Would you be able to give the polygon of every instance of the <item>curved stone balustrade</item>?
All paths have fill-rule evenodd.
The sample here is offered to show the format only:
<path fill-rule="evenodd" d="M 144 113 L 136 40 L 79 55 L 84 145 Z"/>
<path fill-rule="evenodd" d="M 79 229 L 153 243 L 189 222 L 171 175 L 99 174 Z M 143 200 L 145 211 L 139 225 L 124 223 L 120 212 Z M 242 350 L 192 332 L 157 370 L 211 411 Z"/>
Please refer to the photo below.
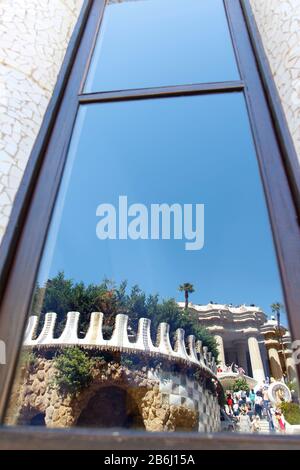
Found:
<path fill-rule="evenodd" d="M 239 373 L 231 372 L 220 372 L 222 373 L 217 373 L 217 376 L 219 380 L 223 386 L 224 389 L 231 389 L 237 379 L 242 378 L 246 381 L 250 389 L 254 389 L 257 386 L 258 382 L 253 378 L 249 376 L 245 375 L 240 375 Z"/>
<path fill-rule="evenodd" d="M 196 311 L 200 313 L 204 312 L 205 313 L 214 312 L 218 313 L 219 312 L 228 312 L 234 314 L 244 314 L 251 313 L 264 314 L 260 307 L 243 305 L 236 307 L 230 305 L 224 304 L 212 304 L 210 303 L 206 305 L 201 305 L 193 304 L 191 301 L 189 304 L 189 308 Z M 181 309 L 185 307 L 185 302 L 176 302 Z"/>
<path fill-rule="evenodd" d="M 215 359 L 209 351 L 207 347 L 203 347 L 201 341 L 197 341 L 193 335 L 187 337 L 187 346 L 185 342 L 185 331 L 179 328 L 175 333 L 175 339 L 174 348 L 172 347 L 169 334 L 170 330 L 169 324 L 165 323 L 160 323 L 158 328 L 155 346 L 151 338 L 150 328 L 151 320 L 144 318 L 139 319 L 137 336 L 135 342 L 131 342 L 128 337 L 128 316 L 123 314 L 118 314 L 115 319 L 115 324 L 111 339 L 107 340 L 103 338 L 102 328 L 103 322 L 103 313 L 94 311 L 91 315 L 89 327 L 85 337 L 81 339 L 77 335 L 80 312 L 68 312 L 66 325 L 60 337 L 56 338 L 53 337 L 57 314 L 53 312 L 48 312 L 45 316 L 44 324 L 41 332 L 37 338 L 33 340 L 38 324 L 38 316 L 30 316 L 26 330 L 24 344 L 26 346 L 45 347 L 75 345 L 86 347 L 93 347 L 105 350 L 118 350 L 126 352 L 140 352 L 165 356 L 172 360 L 177 359 L 186 361 L 201 367 L 216 376 L 216 364 Z"/>

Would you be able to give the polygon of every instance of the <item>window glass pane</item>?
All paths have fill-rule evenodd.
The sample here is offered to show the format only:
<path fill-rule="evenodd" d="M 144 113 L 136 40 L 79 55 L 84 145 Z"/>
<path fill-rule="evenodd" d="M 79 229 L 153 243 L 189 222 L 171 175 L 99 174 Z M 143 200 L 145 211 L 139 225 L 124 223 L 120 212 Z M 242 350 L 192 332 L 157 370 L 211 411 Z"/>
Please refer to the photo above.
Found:
<path fill-rule="evenodd" d="M 239 76 L 223 4 L 223 0 L 140 0 L 109 3 L 106 8 L 84 92 L 102 91 L 186 84 L 238 80 Z"/>
<path fill-rule="evenodd" d="M 87 426 L 141 429 L 149 431 L 214 431 L 235 429 L 236 423 L 224 412 L 224 393 L 235 386 L 258 390 L 262 387 L 263 401 L 269 396 L 274 408 L 281 399 L 291 400 L 289 389 L 279 381 L 285 376 L 289 381 L 295 378 L 295 369 L 290 353 L 286 315 L 281 305 L 270 305 L 283 302 L 268 217 L 243 95 L 238 93 L 95 104 L 80 107 L 67 162 L 39 272 L 19 370 L 7 416 L 7 424 L 45 424 L 51 427 Z M 248 417 L 253 415 L 261 395 L 249 394 L 234 397 L 239 409 L 249 406 Z M 251 432 L 250 419 L 242 418 L 242 431 Z M 281 313 L 281 328 L 277 331 L 276 312 Z M 273 377 L 277 384 L 265 385 L 266 377 Z M 230 415 L 232 404 L 229 397 L 226 409 Z M 267 408 L 263 426 L 268 430 Z M 214 361 L 218 354 L 219 366 Z"/>

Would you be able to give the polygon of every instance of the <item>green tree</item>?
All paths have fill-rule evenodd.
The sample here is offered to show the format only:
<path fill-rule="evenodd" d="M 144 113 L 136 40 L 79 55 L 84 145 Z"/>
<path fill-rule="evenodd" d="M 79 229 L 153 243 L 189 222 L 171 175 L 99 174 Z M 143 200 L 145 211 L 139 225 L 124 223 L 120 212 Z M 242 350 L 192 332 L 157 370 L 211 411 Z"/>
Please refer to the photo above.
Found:
<path fill-rule="evenodd" d="M 195 292 L 193 284 L 189 283 L 185 283 L 179 286 L 179 291 L 184 292 L 185 296 L 185 310 L 189 309 L 188 308 L 189 298 L 189 294 Z"/>
<path fill-rule="evenodd" d="M 235 381 L 233 385 L 233 390 L 234 392 L 245 391 L 247 392 L 250 391 L 250 387 L 248 386 L 247 382 L 244 378 L 240 378 L 236 380 Z"/>
<path fill-rule="evenodd" d="M 280 326 L 280 318 L 281 312 L 285 311 L 284 310 L 284 305 L 278 302 L 274 302 L 276 303 L 271 304 L 271 309 L 273 314 L 274 313 L 276 315 L 277 321 L 279 324 Z"/>
<path fill-rule="evenodd" d="M 281 403 L 280 408 L 283 413 L 286 420 L 290 425 L 300 425 L 300 409 L 299 405 L 295 403 L 290 403 L 285 402 Z"/>
<path fill-rule="evenodd" d="M 276 331 L 277 337 L 277 339 L 280 345 L 280 347 L 283 353 L 285 365 L 286 363 L 286 358 L 285 349 L 283 343 L 283 338 L 282 340 L 283 333 L 281 325 L 281 313 L 284 312 L 284 305 L 279 302 L 274 302 L 276 303 L 271 304 L 271 307 L 272 313 L 276 315 L 277 325 Z M 286 372 L 288 380 L 290 380 L 289 373 L 288 369 L 286 369 Z"/>
<path fill-rule="evenodd" d="M 64 349 L 62 353 L 57 356 L 55 360 L 55 365 L 56 371 L 53 382 L 59 389 L 61 393 L 74 395 L 89 385 L 92 379 L 92 372 L 93 362 L 85 352 L 76 347 Z"/>
<path fill-rule="evenodd" d="M 44 287 L 36 287 L 32 311 L 40 316 L 39 331 L 41 330 L 45 313 L 51 311 L 57 313 L 57 322 L 55 330 L 56 337 L 61 333 L 65 324 L 67 313 L 71 311 L 80 311 L 80 318 L 79 333 L 82 338 L 87 331 L 91 312 L 101 310 L 104 314 L 104 321 L 103 332 L 105 337 L 109 338 L 114 327 L 115 317 L 118 313 L 128 314 L 129 320 L 129 334 L 134 337 L 137 330 L 139 319 L 143 317 L 151 319 L 151 334 L 154 342 L 159 323 L 166 322 L 170 325 L 171 336 L 174 336 L 176 329 L 183 328 L 187 335 L 195 335 L 196 339 L 201 340 L 204 346 L 207 346 L 217 359 L 217 346 L 214 338 L 208 331 L 200 325 L 198 319 L 187 310 L 181 310 L 174 299 L 167 299 L 160 301 L 158 294 L 148 296 L 135 284 L 128 293 L 127 284 L 124 280 L 119 286 L 109 280 L 105 279 L 98 285 L 92 284 L 85 286 L 83 282 L 75 283 L 71 279 L 66 279 L 62 271 L 55 277 L 49 280 Z"/>

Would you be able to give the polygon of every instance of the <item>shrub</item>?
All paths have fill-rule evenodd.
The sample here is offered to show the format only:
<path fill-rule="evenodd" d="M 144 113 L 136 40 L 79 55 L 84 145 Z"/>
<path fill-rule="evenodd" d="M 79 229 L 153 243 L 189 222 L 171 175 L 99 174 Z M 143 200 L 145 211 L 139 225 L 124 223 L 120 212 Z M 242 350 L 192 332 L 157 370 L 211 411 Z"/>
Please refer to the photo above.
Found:
<path fill-rule="evenodd" d="M 92 370 L 94 361 L 88 356 L 88 354 L 76 347 L 74 348 L 67 348 L 60 354 L 56 357 L 55 361 L 56 373 L 54 379 L 54 383 L 59 389 L 63 393 L 74 395 L 89 385 L 92 379 Z"/>
<path fill-rule="evenodd" d="M 131 370 L 135 368 L 135 364 L 133 359 L 129 357 L 123 357 L 120 362 L 124 367 L 126 367 Z"/>
<path fill-rule="evenodd" d="M 295 395 L 299 396 L 299 386 L 296 380 L 292 380 L 294 381 L 290 381 L 287 385 L 290 391 L 293 392 L 294 390 Z"/>
<path fill-rule="evenodd" d="M 250 389 L 245 379 L 244 378 L 240 378 L 236 380 L 235 379 L 232 390 L 235 392 L 244 391 L 248 392 Z"/>
<path fill-rule="evenodd" d="M 31 351 L 24 351 L 21 353 L 20 360 L 20 366 L 25 368 L 31 372 L 33 372 L 38 362 L 36 355 Z"/>
<path fill-rule="evenodd" d="M 300 406 L 295 403 L 291 403 L 283 402 L 280 406 L 280 408 L 287 422 L 291 425 L 299 425 L 300 423 Z"/>

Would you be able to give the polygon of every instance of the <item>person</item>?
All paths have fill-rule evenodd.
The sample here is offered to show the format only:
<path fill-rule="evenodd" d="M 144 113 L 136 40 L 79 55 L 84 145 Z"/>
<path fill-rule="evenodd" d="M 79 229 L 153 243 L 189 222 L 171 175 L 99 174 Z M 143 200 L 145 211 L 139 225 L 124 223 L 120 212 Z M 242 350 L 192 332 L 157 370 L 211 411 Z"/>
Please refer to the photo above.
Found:
<path fill-rule="evenodd" d="M 246 405 L 246 395 L 247 397 L 246 392 L 245 390 L 241 390 L 240 395 L 241 395 L 241 399 L 244 405 L 245 403 Z"/>
<path fill-rule="evenodd" d="M 270 400 L 266 409 L 266 415 L 269 426 L 269 431 L 272 432 L 270 433 L 275 432 L 274 417 L 275 411 L 273 407 L 271 405 Z"/>
<path fill-rule="evenodd" d="M 268 416 L 267 415 L 267 410 L 269 406 L 270 402 L 269 398 L 268 389 L 269 388 L 266 384 L 263 388 L 262 392 L 263 396 L 263 409 L 264 415 Z"/>
<path fill-rule="evenodd" d="M 255 396 L 254 388 L 253 390 L 252 388 L 249 394 L 250 401 L 253 408 L 254 408 L 256 394 Z"/>
<path fill-rule="evenodd" d="M 243 408 L 239 417 L 239 426 L 238 428 L 239 432 L 244 433 L 250 433 L 251 431 L 251 422 L 250 418 L 246 412 L 245 408 L 244 410 Z"/>
<path fill-rule="evenodd" d="M 238 366 L 238 371 L 239 375 L 245 375 L 245 370 L 240 366 L 239 368 Z"/>
<path fill-rule="evenodd" d="M 252 408 L 250 404 L 248 405 L 247 406 L 247 413 L 251 420 L 251 422 L 254 414 L 254 413 Z"/>
<path fill-rule="evenodd" d="M 246 393 L 246 403 L 247 405 L 251 405 L 250 395 L 250 391 L 249 389 Z"/>
<path fill-rule="evenodd" d="M 238 401 L 235 400 L 233 406 L 233 413 L 235 417 L 238 417 L 240 413 L 240 409 L 239 406 Z"/>
<path fill-rule="evenodd" d="M 275 416 L 277 420 L 278 424 L 278 428 L 279 432 L 284 433 L 285 433 L 286 429 L 286 424 L 284 416 L 280 409 L 275 412 Z"/>
<path fill-rule="evenodd" d="M 258 415 L 261 420 L 262 416 L 262 411 L 263 399 L 261 395 L 260 395 L 258 391 L 256 394 L 255 401 L 255 406 L 254 410 L 255 412 L 255 416 L 257 416 Z"/>
<path fill-rule="evenodd" d="M 259 415 L 256 415 L 253 420 L 252 425 L 252 432 L 256 433 L 257 431 L 257 434 L 260 430 L 260 419 Z"/>
<path fill-rule="evenodd" d="M 230 413 L 232 416 L 233 410 L 233 401 L 232 396 L 229 392 L 227 395 L 227 403 L 229 411 L 229 415 Z"/>

